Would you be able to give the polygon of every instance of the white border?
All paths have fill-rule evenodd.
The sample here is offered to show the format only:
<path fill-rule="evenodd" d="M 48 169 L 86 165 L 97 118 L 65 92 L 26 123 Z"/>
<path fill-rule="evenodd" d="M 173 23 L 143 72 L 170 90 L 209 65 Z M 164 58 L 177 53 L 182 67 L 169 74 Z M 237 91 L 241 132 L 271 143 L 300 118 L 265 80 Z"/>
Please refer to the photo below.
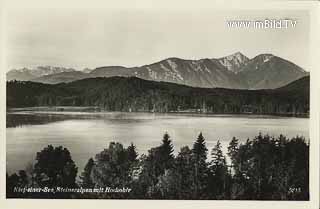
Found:
<path fill-rule="evenodd" d="M 296 2 L 291 1 L 287 2 L 258 2 L 250 1 L 243 2 L 228 1 L 227 5 L 224 1 L 213 2 L 211 1 L 198 1 L 188 2 L 180 0 L 175 1 L 163 0 L 159 1 L 151 0 L 142 0 L 112 1 L 108 0 L 100 1 L 82 1 L 78 0 L 62 1 L 37 0 L 19 1 L 15 0 L 6 2 L 0 6 L 1 10 L 1 48 L 2 62 L 0 87 L 1 103 L 0 119 L 1 124 L 0 137 L 1 144 L 0 183 L 0 208 L 24 208 L 22 209 L 37 208 L 53 209 L 60 208 L 75 208 L 79 209 L 86 208 L 137 208 L 141 209 L 146 208 L 182 208 L 187 209 L 195 208 L 199 209 L 204 208 L 244 208 L 248 209 L 253 208 L 271 208 L 275 209 L 292 208 L 319 208 L 319 112 L 320 102 L 319 93 L 320 71 L 319 64 L 320 55 L 319 48 L 319 2 L 308 2 L 304 1 Z M 195 10 L 193 9 L 211 10 L 306 10 L 310 11 L 311 24 L 310 39 L 310 53 L 311 57 L 310 72 L 311 76 L 310 125 L 310 201 L 234 201 L 216 201 L 212 200 L 208 201 L 202 200 L 192 201 L 176 200 L 178 201 L 160 200 L 37 200 L 5 199 L 5 137 L 6 133 L 5 124 L 5 107 L 6 103 L 5 80 L 6 67 L 5 58 L 5 16 L 5 12 L 12 9 L 21 9 L 21 11 L 26 8 L 83 8 L 128 9 L 133 8 L 151 10 L 155 8 L 159 9 L 182 10 Z"/>

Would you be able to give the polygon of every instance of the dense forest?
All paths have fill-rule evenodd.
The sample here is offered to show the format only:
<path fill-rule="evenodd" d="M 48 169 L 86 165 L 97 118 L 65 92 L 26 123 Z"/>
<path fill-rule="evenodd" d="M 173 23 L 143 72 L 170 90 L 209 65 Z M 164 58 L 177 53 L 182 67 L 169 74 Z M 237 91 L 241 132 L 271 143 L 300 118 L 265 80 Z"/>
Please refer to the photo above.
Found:
<path fill-rule="evenodd" d="M 309 111 L 309 75 L 285 86 L 277 89 L 261 90 L 242 90 L 215 88 L 211 89 L 203 88 L 195 88 L 171 83 L 150 81 L 145 80 L 134 77 L 89 78 L 69 83 L 63 83 L 51 85 L 26 81 L 11 81 L 7 82 L 7 108 L 23 107 L 46 106 L 94 106 L 104 111 L 149 112 L 192 112 L 215 113 L 222 113 L 226 114 L 231 113 L 280 114 L 295 115 L 308 115 Z"/>
<path fill-rule="evenodd" d="M 178 154 L 174 155 L 174 148 L 170 137 L 166 132 L 159 146 L 150 149 L 147 154 L 138 155 L 136 147 L 132 144 L 125 148 L 121 143 L 112 142 L 93 158 L 89 159 L 84 169 L 77 178 L 78 170 L 67 148 L 48 146 L 37 153 L 34 165 L 18 172 L 7 176 L 7 198 L 57 198 L 146 199 L 195 199 L 236 200 L 309 200 L 309 145 L 302 136 L 289 139 L 282 135 L 276 138 L 261 134 L 242 143 L 236 137 L 232 138 L 229 144 L 226 155 L 222 151 L 221 143 L 218 141 L 212 150 L 208 150 L 204 136 L 200 133 L 194 142 L 192 147 L 185 146 L 181 148 Z M 225 162 L 228 156 L 230 163 Z"/>

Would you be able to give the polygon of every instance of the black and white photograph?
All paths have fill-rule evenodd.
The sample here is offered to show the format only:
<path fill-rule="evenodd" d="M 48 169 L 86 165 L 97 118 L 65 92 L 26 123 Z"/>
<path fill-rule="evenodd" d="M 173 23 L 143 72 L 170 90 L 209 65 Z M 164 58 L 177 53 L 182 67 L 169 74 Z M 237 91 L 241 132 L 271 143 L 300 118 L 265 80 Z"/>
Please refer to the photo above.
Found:
<path fill-rule="evenodd" d="M 310 147 L 320 145 L 311 136 L 310 80 L 313 75 L 311 71 L 311 19 L 309 10 L 278 9 L 256 10 L 244 9 L 240 10 L 180 9 L 175 7 L 166 9 L 122 8 L 71 8 L 43 9 L 35 8 L 8 10 L 6 14 L 5 55 L 6 68 L 4 69 L 6 90 L 5 133 L 5 199 L 32 199 L 167 200 L 298 201 L 311 201 Z"/>

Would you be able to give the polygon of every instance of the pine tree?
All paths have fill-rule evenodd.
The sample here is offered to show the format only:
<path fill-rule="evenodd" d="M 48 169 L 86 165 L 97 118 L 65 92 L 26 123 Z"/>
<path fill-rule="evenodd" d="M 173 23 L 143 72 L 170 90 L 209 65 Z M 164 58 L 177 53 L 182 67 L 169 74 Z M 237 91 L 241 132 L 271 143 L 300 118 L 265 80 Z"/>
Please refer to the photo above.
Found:
<path fill-rule="evenodd" d="M 229 144 L 228 148 L 228 152 L 227 154 L 230 158 L 232 162 L 233 167 L 234 165 L 236 160 L 236 156 L 238 152 L 239 148 L 239 139 L 238 139 L 234 137 L 233 137 L 230 143 Z"/>
<path fill-rule="evenodd" d="M 217 143 L 213 149 L 212 148 L 211 154 L 212 160 L 210 164 L 210 168 L 212 175 L 211 179 L 212 178 L 211 182 L 214 186 L 211 192 L 213 192 L 213 197 L 216 199 L 226 199 L 228 172 L 225 156 L 223 155 L 222 148 L 220 141 L 218 139 Z"/>
<path fill-rule="evenodd" d="M 192 151 L 194 160 L 194 172 L 195 170 L 194 179 L 194 185 L 195 189 L 194 194 L 194 198 L 200 198 L 203 194 L 205 190 L 207 177 L 207 166 L 206 162 L 207 156 L 207 152 L 208 150 L 206 146 L 204 137 L 203 137 L 202 133 L 200 133 L 195 143 L 194 143 Z"/>
<path fill-rule="evenodd" d="M 226 165 L 226 161 L 222 151 L 222 147 L 220 142 L 218 139 L 217 143 L 213 149 L 212 148 L 211 154 L 212 158 L 211 165 L 218 167 L 219 166 L 224 166 Z"/>
<path fill-rule="evenodd" d="M 168 133 L 165 133 L 163 137 L 162 143 L 159 148 L 160 159 L 163 169 L 168 169 L 172 167 L 174 157 L 173 152 L 174 151 L 173 148 L 172 142 Z"/>
<path fill-rule="evenodd" d="M 128 160 L 131 162 L 135 162 L 137 159 L 138 153 L 136 151 L 136 147 L 132 142 L 129 147 L 128 145 L 127 151 L 128 155 Z"/>
<path fill-rule="evenodd" d="M 177 196 L 180 199 L 191 199 L 192 197 L 192 193 L 194 189 L 194 183 L 193 185 L 194 179 L 194 169 L 192 151 L 188 146 L 185 146 L 181 148 L 179 153 L 175 160 L 175 170 L 179 177 L 176 181 L 177 181 L 179 186 L 179 190 Z"/>
<path fill-rule="evenodd" d="M 93 168 L 95 164 L 93 159 L 91 158 L 90 158 L 87 163 L 80 177 L 81 182 L 81 186 L 85 188 L 89 188 L 94 187 L 94 184 L 91 178 L 91 174 L 92 168 Z"/>
<path fill-rule="evenodd" d="M 208 150 L 205 143 L 205 140 L 201 132 L 200 133 L 195 143 L 194 143 L 192 151 L 196 162 L 202 162 L 202 163 L 206 161 L 207 157 L 207 152 Z"/>

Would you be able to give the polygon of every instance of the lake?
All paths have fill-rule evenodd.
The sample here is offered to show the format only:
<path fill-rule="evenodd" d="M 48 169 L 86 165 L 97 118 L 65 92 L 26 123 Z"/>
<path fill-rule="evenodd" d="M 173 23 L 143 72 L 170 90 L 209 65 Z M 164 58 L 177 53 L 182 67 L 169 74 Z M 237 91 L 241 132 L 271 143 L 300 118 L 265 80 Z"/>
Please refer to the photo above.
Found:
<path fill-rule="evenodd" d="M 7 157 L 7 172 L 11 173 L 21 169 L 25 169 L 27 165 L 33 163 L 37 152 L 41 150 L 49 144 L 56 146 L 62 146 L 68 148 L 71 153 L 73 159 L 78 167 L 78 175 L 82 172 L 85 165 L 89 158 L 94 156 L 108 146 L 109 142 L 114 141 L 121 142 L 124 146 L 128 146 L 132 141 L 136 146 L 139 154 L 146 153 L 152 147 L 158 146 L 161 142 L 164 133 L 168 132 L 174 144 L 175 153 L 177 154 L 181 147 L 187 145 L 191 146 L 201 131 L 205 138 L 209 153 L 218 140 L 222 142 L 224 154 L 226 154 L 226 150 L 229 143 L 233 136 L 239 138 L 243 143 L 247 138 L 251 139 L 259 134 L 259 132 L 273 136 L 278 136 L 282 134 L 288 137 L 303 136 L 309 140 L 309 118 L 301 118 L 253 115 L 215 115 L 185 114 L 135 113 L 107 112 L 67 112 L 33 111 L 20 111 L 7 113 L 7 127 L 6 131 Z"/>

